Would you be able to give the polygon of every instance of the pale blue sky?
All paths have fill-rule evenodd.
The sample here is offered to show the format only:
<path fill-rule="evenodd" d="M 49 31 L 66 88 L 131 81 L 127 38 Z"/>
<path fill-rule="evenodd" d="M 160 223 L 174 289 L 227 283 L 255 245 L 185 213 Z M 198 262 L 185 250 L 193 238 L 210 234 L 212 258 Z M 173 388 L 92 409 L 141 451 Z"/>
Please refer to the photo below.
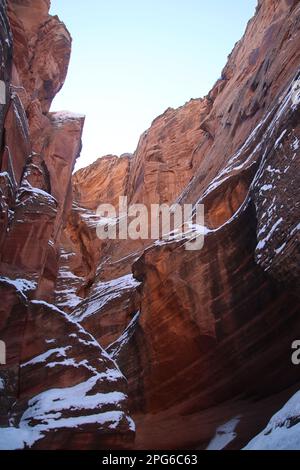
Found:
<path fill-rule="evenodd" d="M 68 110 L 86 114 L 82 156 L 77 164 L 77 168 L 87 165 L 99 157 L 109 153 L 118 154 L 134 151 L 141 133 L 149 127 L 153 119 L 168 107 L 178 107 L 190 99 L 206 95 L 219 76 L 236 41 L 240 39 L 250 18 L 254 12 L 257 0 L 75 0 L 52 0 L 51 13 L 56 14 L 65 22 L 73 37 L 72 57 L 67 80 L 63 88 L 53 103 L 52 110 Z"/>

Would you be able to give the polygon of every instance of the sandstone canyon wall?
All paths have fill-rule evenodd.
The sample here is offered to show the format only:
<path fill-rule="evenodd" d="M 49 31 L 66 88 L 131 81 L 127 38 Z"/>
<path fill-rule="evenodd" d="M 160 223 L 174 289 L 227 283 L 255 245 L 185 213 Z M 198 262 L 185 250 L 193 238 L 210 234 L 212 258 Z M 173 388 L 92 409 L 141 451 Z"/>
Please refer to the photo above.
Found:
<path fill-rule="evenodd" d="M 1 2 L 1 78 L 6 84 L 6 104 L 1 106 L 0 179 L 1 210 L 0 285 L 1 296 L 0 319 L 1 340 L 6 343 L 6 364 L 0 366 L 0 447 L 9 448 L 98 448 L 110 446 L 121 446 L 133 436 L 134 425 L 127 412 L 126 380 L 115 363 L 89 333 L 49 302 L 53 301 L 58 269 L 61 232 L 72 203 L 71 175 L 81 148 L 81 139 L 84 117 L 70 113 L 49 113 L 51 102 L 64 83 L 68 67 L 71 48 L 71 37 L 65 26 L 58 18 L 49 15 L 50 2 L 46 0 Z"/>
<path fill-rule="evenodd" d="M 1 33 L 2 61 L 0 78 L 6 83 L 7 103 L 0 108 L 1 168 L 0 178 L 1 202 L 0 290 L 1 294 L 0 339 L 7 343 L 7 364 L 0 367 L 0 444 L 10 441 L 13 448 L 218 448 L 218 436 L 231 429 L 224 447 L 238 449 L 250 442 L 249 448 L 268 447 L 278 439 L 275 414 L 299 387 L 299 368 L 291 363 L 291 343 L 300 337 L 299 281 L 300 271 L 299 235 L 300 203 L 299 141 L 300 35 L 300 3 L 296 0 L 260 0 L 244 35 L 233 50 L 219 80 L 205 98 L 190 101 L 178 109 L 167 109 L 142 136 L 134 155 L 106 156 L 71 176 L 75 161 L 80 152 L 83 117 L 68 113 L 49 113 L 51 101 L 64 83 L 71 49 L 71 36 L 58 18 L 49 16 L 49 1 L 1 2 Z M 204 203 L 205 215 L 205 242 L 202 251 L 187 251 L 182 241 L 120 240 L 101 241 L 96 237 L 97 207 L 100 203 L 117 204 L 119 196 L 127 196 L 129 203 Z M 278 414 L 289 435 L 296 434 L 298 393 Z"/>

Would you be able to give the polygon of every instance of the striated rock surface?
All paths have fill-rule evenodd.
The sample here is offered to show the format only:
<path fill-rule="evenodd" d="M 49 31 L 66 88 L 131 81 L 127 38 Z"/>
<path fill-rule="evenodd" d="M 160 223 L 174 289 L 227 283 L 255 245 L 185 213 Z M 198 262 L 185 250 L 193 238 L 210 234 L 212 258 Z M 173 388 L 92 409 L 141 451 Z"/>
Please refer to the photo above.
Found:
<path fill-rule="evenodd" d="M 134 432 L 134 424 L 127 411 L 126 380 L 114 361 L 109 357 L 92 336 L 77 324 L 72 322 L 66 314 L 44 301 L 28 301 L 24 293 L 27 283 L 21 280 L 15 281 L 1 280 L 1 293 L 5 300 L 10 302 L 6 327 L 2 328 L 7 344 L 7 364 L 1 373 L 1 411 L 7 411 L 1 417 L 0 439 L 1 448 L 21 449 L 25 448 L 46 449 L 107 448 L 122 447 Z M 5 311 L 1 311 L 2 319 Z M 18 371 L 18 379 L 14 373 Z"/>
<path fill-rule="evenodd" d="M 0 107 L 0 339 L 6 347 L 5 357 L 0 366 L 0 448 L 9 449 L 38 448 L 42 449 L 123 447 L 134 437 L 134 424 L 128 413 L 127 394 L 127 382 L 116 364 L 93 337 L 52 304 L 59 266 L 62 231 L 72 204 L 71 177 L 75 162 L 80 152 L 84 116 L 67 112 L 49 113 L 51 102 L 64 83 L 68 67 L 71 49 L 71 36 L 59 18 L 49 16 L 50 1 L 44 0 L 31 0 L 25 2 L 15 1 L 1 2 L 0 9 L 1 34 L 0 61 L 1 67 L 0 78 L 5 85 L 4 101 Z"/>
<path fill-rule="evenodd" d="M 136 447 L 206 447 L 225 423 L 233 436 L 225 445 L 241 447 L 262 427 L 276 410 L 278 393 L 286 401 L 290 386 L 299 382 L 299 373 L 291 361 L 291 345 L 300 330 L 299 315 L 299 145 L 299 28 L 300 12 L 298 2 L 264 0 L 259 3 L 254 17 L 249 23 L 244 36 L 236 45 L 221 76 L 207 97 L 192 101 L 177 110 L 168 109 L 141 138 L 128 167 L 119 175 L 117 188 L 112 173 L 112 186 L 96 177 L 108 164 L 104 158 L 74 176 L 74 199 L 84 215 L 84 228 L 92 240 L 98 218 L 87 212 L 102 202 L 115 203 L 118 195 L 123 194 L 133 203 L 203 203 L 205 207 L 204 249 L 197 251 L 186 251 L 182 242 L 120 241 L 84 243 L 90 257 L 94 252 L 95 243 L 99 244 L 87 290 L 84 274 L 76 289 L 81 294 L 68 309 L 72 317 L 92 333 L 114 358 L 128 379 L 130 400 L 137 426 Z M 121 278 L 131 274 L 140 284 L 126 291 Z M 82 263 L 74 250 L 68 269 L 72 271 L 75 260 Z M 73 240 L 82 230 L 74 230 L 74 224 L 71 232 Z M 232 403 L 238 397 L 243 400 L 236 406 Z M 176 436 L 170 431 L 176 426 Z"/>
<path fill-rule="evenodd" d="M 120 158 L 116 156 L 110 155 L 101 158 L 91 165 L 76 172 L 72 180 L 73 187 L 74 199 L 79 206 L 87 209 L 94 210 L 102 203 L 109 203 L 117 206 L 119 197 L 125 195 L 129 175 L 132 157 L 125 155 Z"/>
<path fill-rule="evenodd" d="M 207 133 L 200 125 L 210 108 L 210 100 L 206 99 L 193 100 L 176 110 L 169 108 L 160 116 L 154 120 L 149 130 L 142 135 L 133 159 L 130 171 L 128 193 L 130 201 L 147 204 L 152 203 L 172 203 L 188 183 L 195 171 L 197 164 L 195 160 L 196 151 L 199 143 L 206 138 Z M 206 140 L 205 147 L 209 148 L 209 139 Z"/>
<path fill-rule="evenodd" d="M 79 153 L 83 117 L 66 113 L 48 113 L 52 98 L 63 84 L 70 54 L 70 37 L 60 20 L 48 16 L 48 2 L 8 2 L 9 23 L 2 8 L 3 79 L 7 87 L 7 104 L 0 109 L 2 147 L 0 184 L 1 192 L 1 296 L 4 300 L 0 318 L 0 337 L 7 342 L 8 364 L 1 368 L 0 407 L 0 445 L 10 442 L 14 448 L 101 448 L 174 449 L 277 448 L 279 439 L 293 439 L 293 448 L 299 445 L 296 437 L 299 370 L 291 361 L 291 344 L 300 336 L 299 279 L 300 254 L 299 245 L 300 195 L 299 158 L 300 2 L 293 0 L 259 0 L 255 15 L 229 57 L 220 78 L 206 98 L 192 100 L 177 110 L 169 109 L 156 119 L 142 136 L 134 155 L 106 156 L 71 176 L 74 162 Z M 178 203 L 205 204 L 205 226 L 192 226 L 193 239 L 205 234 L 202 250 L 186 251 L 185 240 L 98 240 L 96 229 L 101 217 L 95 212 L 100 203 L 118 205 L 119 196 L 126 196 L 129 203 Z M 12 55 L 12 39 L 16 48 Z"/>

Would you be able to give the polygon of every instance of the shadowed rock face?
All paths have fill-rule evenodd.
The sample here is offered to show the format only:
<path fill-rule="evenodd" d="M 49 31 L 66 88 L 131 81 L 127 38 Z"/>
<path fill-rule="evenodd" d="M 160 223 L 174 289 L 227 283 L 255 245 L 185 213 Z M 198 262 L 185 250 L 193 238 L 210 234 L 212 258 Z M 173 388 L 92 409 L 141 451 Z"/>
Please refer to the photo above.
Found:
<path fill-rule="evenodd" d="M 207 448 L 221 447 L 217 436 L 227 434 L 223 447 L 240 448 L 264 429 L 271 417 L 299 387 L 299 370 L 291 363 L 291 343 L 300 336 L 299 283 L 299 228 L 300 210 L 299 151 L 300 133 L 299 124 L 300 6 L 297 0 L 261 0 L 243 38 L 237 43 L 219 79 L 207 97 L 189 102 L 177 110 L 169 109 L 156 119 L 142 136 L 134 155 L 104 157 L 74 175 L 70 186 L 73 164 L 79 153 L 83 118 L 67 113 L 47 113 L 52 99 L 64 82 L 70 51 L 70 37 L 60 20 L 48 16 L 48 2 L 9 2 L 9 17 L 16 48 L 12 56 L 8 21 L 3 26 L 5 68 L 0 72 L 13 92 L 0 116 L 5 130 L 1 164 L 1 284 L 3 303 L 0 331 L 8 346 L 8 366 L 0 369 L 6 387 L 0 393 L 2 435 L 7 441 L 9 432 L 18 433 L 16 439 L 39 448 Z M 96 234 L 98 204 L 105 203 L 117 205 L 119 196 L 128 196 L 128 203 L 203 203 L 205 207 L 205 240 L 203 250 L 187 251 L 182 241 L 163 242 L 124 240 L 100 241 Z M 250 446 L 270 446 L 262 433 Z M 134 426 L 128 412 L 129 407 L 138 428 L 133 442 Z"/>

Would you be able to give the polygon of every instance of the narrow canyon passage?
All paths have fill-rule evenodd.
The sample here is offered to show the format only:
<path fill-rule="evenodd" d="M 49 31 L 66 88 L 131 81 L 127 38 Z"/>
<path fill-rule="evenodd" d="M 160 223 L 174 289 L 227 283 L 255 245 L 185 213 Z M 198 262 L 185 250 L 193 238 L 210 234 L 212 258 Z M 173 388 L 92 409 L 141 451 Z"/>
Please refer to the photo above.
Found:
<path fill-rule="evenodd" d="M 243 38 L 236 44 L 220 77 L 206 97 L 193 99 L 177 109 L 170 108 L 157 117 L 141 137 L 133 154 L 103 156 L 87 167 L 74 172 L 75 160 L 80 157 L 85 116 L 70 112 L 51 112 L 51 103 L 65 82 L 71 53 L 71 36 L 61 19 L 49 14 L 49 0 L 0 1 L 0 84 L 4 84 L 0 113 L 0 337 L 5 357 L 0 362 L 0 449 L 197 449 L 271 449 L 300 448 L 299 419 L 300 388 L 297 340 L 300 348 L 300 241 L 300 174 L 299 170 L 300 114 L 300 3 L 296 0 L 259 0 L 254 17 L 249 21 Z M 96 232 L 102 217 L 96 212 L 100 203 L 117 207 L 121 196 L 130 204 L 143 204 L 148 211 L 155 204 L 204 206 L 204 225 L 193 224 L 180 240 L 173 234 L 167 239 L 100 239 Z M 185 242 L 191 237 L 205 236 L 202 250 L 187 250 Z M 115 223 L 120 230 L 122 218 Z"/>

